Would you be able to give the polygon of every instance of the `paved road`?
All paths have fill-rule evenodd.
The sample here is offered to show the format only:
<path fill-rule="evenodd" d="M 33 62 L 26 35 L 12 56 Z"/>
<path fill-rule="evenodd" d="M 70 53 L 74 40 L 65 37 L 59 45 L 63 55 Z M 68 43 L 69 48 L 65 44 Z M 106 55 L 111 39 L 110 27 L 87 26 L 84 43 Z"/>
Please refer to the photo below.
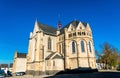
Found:
<path fill-rule="evenodd" d="M 103 72 L 99 71 L 101 72 L 88 73 L 80 74 L 65 74 L 52 76 L 46 77 L 44 78 L 120 78 L 120 72 L 118 72 L 112 71 L 114 72 L 108 71 L 101 71 Z M 17 76 L 13 77 L 8 77 L 11 78 L 41 78 L 43 77 L 37 76 L 36 77 L 30 76 Z"/>

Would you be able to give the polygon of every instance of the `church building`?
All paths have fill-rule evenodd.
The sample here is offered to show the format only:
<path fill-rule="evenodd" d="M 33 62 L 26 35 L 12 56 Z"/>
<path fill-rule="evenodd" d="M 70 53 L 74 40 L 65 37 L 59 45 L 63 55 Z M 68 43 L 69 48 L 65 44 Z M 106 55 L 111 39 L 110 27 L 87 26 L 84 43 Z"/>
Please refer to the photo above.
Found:
<path fill-rule="evenodd" d="M 52 74 L 58 72 L 62 70 L 70 69 L 83 68 L 88 68 L 95 69 L 96 67 L 96 61 L 94 49 L 94 44 L 92 35 L 92 31 L 89 24 L 85 22 L 81 22 L 77 20 L 74 20 L 72 21 L 62 28 L 60 21 L 58 24 L 58 28 L 53 27 L 46 24 L 40 23 L 36 20 L 34 27 L 33 32 L 30 33 L 29 44 L 27 58 L 27 64 L 26 69 L 27 74 L 35 75 L 46 74 Z"/>

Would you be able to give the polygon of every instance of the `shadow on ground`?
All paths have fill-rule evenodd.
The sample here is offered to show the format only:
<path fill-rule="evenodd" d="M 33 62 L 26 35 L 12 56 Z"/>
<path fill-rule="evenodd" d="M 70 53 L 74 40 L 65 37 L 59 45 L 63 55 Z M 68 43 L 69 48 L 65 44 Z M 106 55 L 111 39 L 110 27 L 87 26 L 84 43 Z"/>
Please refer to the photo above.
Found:
<path fill-rule="evenodd" d="M 98 72 L 98 70 L 96 69 L 92 70 L 71 70 L 61 71 L 52 76 L 46 77 L 43 78 L 69 78 L 67 77 L 72 78 L 120 78 L 120 72 L 110 72 L 112 71 L 108 72 L 110 71 Z"/>

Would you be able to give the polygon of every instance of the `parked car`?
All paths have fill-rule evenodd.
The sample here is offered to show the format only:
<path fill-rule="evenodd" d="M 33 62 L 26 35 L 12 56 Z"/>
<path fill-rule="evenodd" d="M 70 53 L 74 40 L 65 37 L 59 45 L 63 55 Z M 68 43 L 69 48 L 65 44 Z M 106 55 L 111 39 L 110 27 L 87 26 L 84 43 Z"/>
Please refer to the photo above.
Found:
<path fill-rule="evenodd" d="M 120 71 L 120 65 L 118 65 L 117 68 L 118 71 Z"/>
<path fill-rule="evenodd" d="M 5 77 L 11 77 L 12 75 L 13 74 L 9 71 L 7 71 L 7 74 L 6 72 Z"/>
<path fill-rule="evenodd" d="M 21 76 L 25 75 L 25 72 L 16 72 L 16 76 Z"/>
<path fill-rule="evenodd" d="M 5 78 L 5 74 L 4 70 L 0 70 L 0 78 Z"/>

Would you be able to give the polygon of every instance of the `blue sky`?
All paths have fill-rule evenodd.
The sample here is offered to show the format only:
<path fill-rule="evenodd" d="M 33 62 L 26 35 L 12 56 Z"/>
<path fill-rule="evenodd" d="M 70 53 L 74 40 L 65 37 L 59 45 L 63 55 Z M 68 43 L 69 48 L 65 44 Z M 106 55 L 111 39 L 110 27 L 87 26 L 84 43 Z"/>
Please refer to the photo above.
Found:
<path fill-rule="evenodd" d="M 8 63 L 12 62 L 14 57 L 14 53 L 16 50 L 27 53 L 28 49 L 28 43 L 29 33 L 34 30 L 33 29 L 36 18 L 38 19 L 38 21 L 49 25 L 57 27 L 58 19 L 58 15 L 60 15 L 60 18 L 62 22 L 62 26 L 64 26 L 68 23 L 75 19 L 76 19 L 83 22 L 88 22 L 90 25 L 93 31 L 93 36 L 95 48 L 99 50 L 100 48 L 99 46 L 105 42 L 109 42 L 112 45 L 119 49 L 120 49 L 120 34 L 119 36 L 120 30 L 120 0 L 0 0 L 0 63 Z"/>

